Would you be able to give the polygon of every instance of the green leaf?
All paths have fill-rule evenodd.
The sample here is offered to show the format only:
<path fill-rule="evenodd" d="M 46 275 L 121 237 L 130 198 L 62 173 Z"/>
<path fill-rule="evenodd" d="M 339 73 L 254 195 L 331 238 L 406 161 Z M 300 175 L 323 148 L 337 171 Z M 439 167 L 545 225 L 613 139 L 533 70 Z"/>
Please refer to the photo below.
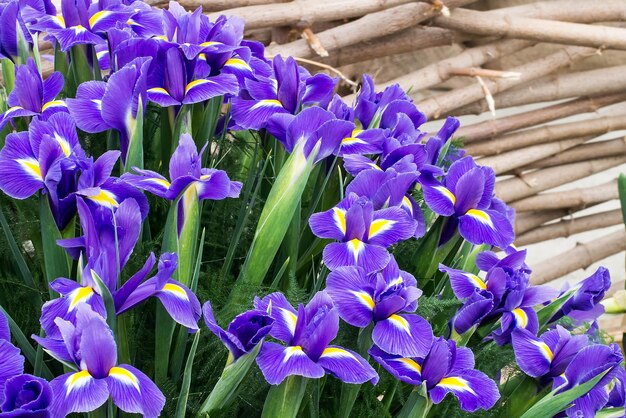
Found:
<path fill-rule="evenodd" d="M 222 409 L 226 408 L 233 399 L 236 392 L 239 386 L 248 373 L 256 358 L 261 347 L 262 343 L 259 343 L 252 351 L 240 357 L 235 361 L 224 368 L 222 375 L 213 389 L 200 408 L 198 416 L 208 416 Z"/>
<path fill-rule="evenodd" d="M 139 100 L 136 118 L 129 117 L 127 123 L 131 124 L 129 131 L 129 142 L 123 170 L 125 172 L 130 172 L 133 167 L 143 168 L 144 164 L 143 147 L 143 121 L 144 117 L 143 112 L 143 106 L 141 98 L 139 96 Z"/>
<path fill-rule="evenodd" d="M 187 360 L 185 367 L 182 384 L 179 397 L 176 408 L 176 412 L 175 417 L 180 418 L 184 418 L 185 416 L 186 410 L 192 375 L 192 369 L 200 334 L 199 330 L 195 335 Z"/>
<path fill-rule="evenodd" d="M 0 224 L 3 230 L 15 263 L 17 266 L 24 283 L 35 290 L 37 289 L 34 279 L 18 246 L 12 234 L 9 226 L 2 210 L 0 210 Z M 42 303 L 40 299 L 38 303 Z"/>
<path fill-rule="evenodd" d="M 574 387 L 564 392 L 557 394 L 557 389 L 549 393 L 523 414 L 520 418 L 551 417 L 568 408 L 573 401 L 589 392 L 610 370 L 609 369 L 583 384 Z"/>
<path fill-rule="evenodd" d="M 553 301 L 548 305 L 543 307 L 537 312 L 539 325 L 539 329 L 541 330 L 547 325 L 550 320 L 563 306 L 567 301 L 571 298 L 575 291 L 574 289 L 573 289 Z"/>
<path fill-rule="evenodd" d="M 271 387 L 268 393 L 265 401 L 261 418 L 294 418 L 297 416 L 302 400 L 304 396 L 308 379 L 300 376 L 293 375 L 288 377 L 279 385 Z"/>
<path fill-rule="evenodd" d="M 7 96 L 11 93 L 14 87 L 15 75 L 15 66 L 13 62 L 9 59 L 2 59 L 1 62 L 2 69 L 2 73 L 4 84 L 5 91 Z"/>
<path fill-rule="evenodd" d="M 178 245 L 177 249 L 178 257 L 177 277 L 179 282 L 186 286 L 190 286 L 192 278 L 194 265 L 194 259 L 196 256 L 196 249 L 200 220 L 200 213 L 199 202 L 196 185 L 192 184 L 183 192 L 182 201 L 184 212 L 184 217 L 182 226 L 178 240 Z"/>
<path fill-rule="evenodd" d="M 45 273 L 48 283 L 58 278 L 62 277 L 69 278 L 70 264 L 68 256 L 63 248 L 57 245 L 57 241 L 63 237 L 58 229 L 50 208 L 47 196 L 41 195 L 39 199 L 40 201 L 39 210 L 41 233 L 44 259 Z M 53 294 L 52 289 L 49 293 Z"/>
<path fill-rule="evenodd" d="M 618 189 L 620 202 L 624 224 L 626 225 L 626 174 L 622 173 L 621 173 L 618 178 Z"/>
<path fill-rule="evenodd" d="M 625 412 L 625 408 L 623 407 L 619 407 L 621 408 L 611 408 L 603 409 L 597 412 L 595 417 L 598 418 L 619 418 L 623 417 Z"/>
<path fill-rule="evenodd" d="M 112 295 L 110 291 L 106 285 L 95 271 L 91 269 L 91 274 L 98 287 L 98 292 L 102 297 L 104 302 L 105 308 L 107 315 L 107 323 L 113 332 L 117 342 L 117 340 L 119 337 L 117 331 L 117 319 L 114 301 Z"/>
<path fill-rule="evenodd" d="M 402 409 L 397 416 L 397 418 L 426 418 L 432 406 L 432 403 L 428 397 L 425 384 L 422 384 L 414 388 L 405 403 Z"/>

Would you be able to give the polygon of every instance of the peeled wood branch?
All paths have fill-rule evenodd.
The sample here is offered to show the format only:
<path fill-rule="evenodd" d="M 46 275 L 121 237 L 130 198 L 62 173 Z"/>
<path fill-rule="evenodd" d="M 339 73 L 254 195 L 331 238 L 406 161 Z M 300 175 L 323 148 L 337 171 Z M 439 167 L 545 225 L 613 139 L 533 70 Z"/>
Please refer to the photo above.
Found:
<path fill-rule="evenodd" d="M 486 13 L 497 15 L 509 15 L 531 17 L 542 19 L 551 19 L 570 22 L 586 23 L 590 23 L 606 21 L 622 21 L 626 20 L 626 3 L 622 0 L 603 0 L 601 6 L 596 2 L 591 2 L 587 0 L 548 0 L 544 1 L 492 10 Z"/>
<path fill-rule="evenodd" d="M 579 269 L 586 268 L 592 264 L 619 252 L 626 250 L 626 230 L 622 228 L 620 230 L 604 236 L 603 237 L 587 243 L 580 243 L 574 248 L 549 259 L 532 266 L 533 273 L 531 277 L 531 283 L 536 284 L 542 284 L 563 276 Z"/>
<path fill-rule="evenodd" d="M 359 19 L 327 30 L 317 34 L 317 38 L 327 51 L 331 51 L 344 47 L 398 32 L 413 26 L 438 14 L 439 9 L 428 3 L 409 3 L 366 15 Z M 273 45 L 267 48 L 267 52 L 271 55 L 280 55 L 307 58 L 314 56 L 315 52 L 305 40 L 298 40 L 293 42 L 281 45 Z M 449 7 L 456 7 L 471 3 L 477 0 L 451 0 L 445 3 Z"/>
<path fill-rule="evenodd" d="M 515 245 L 522 246 L 563 237 L 568 237 L 575 234 L 616 225 L 623 223 L 623 219 L 621 209 L 615 209 L 615 210 L 603 212 L 581 217 L 562 220 L 556 223 L 544 226 L 518 236 L 515 241 Z"/>
<path fill-rule="evenodd" d="M 520 79 L 485 80 L 486 86 L 492 95 L 512 88 L 523 83 L 545 76 L 578 60 L 583 59 L 595 53 L 595 50 L 584 47 L 567 47 L 550 55 L 509 70 L 521 73 Z M 482 87 L 477 84 L 472 84 L 465 87 L 453 90 L 449 92 L 420 101 L 415 105 L 429 117 L 437 117 L 465 105 L 481 99 L 485 97 Z"/>
<path fill-rule="evenodd" d="M 481 12 L 470 10 L 460 9 L 452 12 L 449 17 L 441 16 L 434 20 L 435 25 L 447 28 L 480 35 L 507 37 L 554 43 L 558 43 L 604 49 L 615 49 L 626 50 L 626 29 L 614 27 L 590 25 L 524 17 L 519 17 L 509 14 L 499 17 L 487 12 Z"/>
<path fill-rule="evenodd" d="M 188 10 L 194 9 L 198 7 L 202 7 L 204 12 L 211 12 L 234 8 L 263 5 L 268 5 L 277 3 L 281 3 L 281 0 L 178 0 L 179 4 Z"/>
<path fill-rule="evenodd" d="M 557 154 L 561 152 L 577 146 L 591 139 L 592 137 L 579 138 L 569 139 L 520 149 L 494 156 L 487 157 L 479 159 L 479 164 L 491 167 L 497 175 L 514 170 L 518 168 L 527 166 L 529 164 Z"/>
<path fill-rule="evenodd" d="M 544 168 L 581 161 L 618 155 L 626 155 L 626 137 L 622 137 L 617 139 L 602 141 L 581 145 L 554 156 L 529 165 L 527 168 Z"/>
<path fill-rule="evenodd" d="M 537 125 L 577 114 L 592 112 L 597 110 L 602 107 L 621 102 L 626 100 L 626 93 L 619 93 L 617 94 L 588 98 L 577 99 L 564 103 L 558 104 L 535 110 L 493 120 L 489 120 L 475 124 L 462 127 L 455 133 L 455 138 L 462 138 L 464 143 L 466 144 L 490 138 L 508 132 Z"/>
<path fill-rule="evenodd" d="M 568 138 L 586 136 L 598 136 L 605 133 L 622 129 L 626 129 L 626 115 L 620 115 L 611 117 L 603 117 L 577 122 L 545 126 L 513 133 L 486 141 L 469 144 L 465 147 L 466 152 L 472 155 L 493 155 L 512 150 L 555 141 Z"/>
<path fill-rule="evenodd" d="M 626 156 L 619 156 L 564 165 L 556 167 L 552 167 L 534 171 L 523 175 L 523 179 L 516 177 L 497 182 L 495 188 L 496 195 L 507 203 L 515 201 L 535 194 L 591 175 L 597 173 L 626 162 Z"/>
<path fill-rule="evenodd" d="M 540 210 L 532 212 L 525 212 L 516 214 L 515 224 L 514 227 L 516 236 L 538 227 L 543 224 L 550 221 L 561 218 L 569 214 L 569 210 L 558 209 L 560 210 Z"/>
<path fill-rule="evenodd" d="M 618 189 L 616 180 L 612 180 L 606 183 L 592 187 L 579 188 L 566 191 L 558 192 L 545 193 L 530 197 L 511 203 L 511 205 L 517 212 L 561 209 L 576 208 L 580 209 L 618 198 Z"/>
<path fill-rule="evenodd" d="M 238 16 L 244 19 L 247 30 L 267 27 L 295 25 L 302 21 L 311 24 L 318 22 L 331 21 L 358 17 L 403 4 L 408 3 L 410 0 L 338 0 L 330 2 L 302 1 L 295 1 L 265 5 L 256 5 L 232 8 L 208 15 L 211 21 L 218 19 L 219 15 Z"/>
<path fill-rule="evenodd" d="M 534 103 L 559 100 L 567 98 L 616 93 L 626 91 L 626 65 L 618 66 L 587 71 L 553 75 L 539 79 L 494 96 L 496 108 L 503 108 Z M 456 110 L 455 114 L 479 114 L 489 110 L 484 102 L 478 102 Z"/>

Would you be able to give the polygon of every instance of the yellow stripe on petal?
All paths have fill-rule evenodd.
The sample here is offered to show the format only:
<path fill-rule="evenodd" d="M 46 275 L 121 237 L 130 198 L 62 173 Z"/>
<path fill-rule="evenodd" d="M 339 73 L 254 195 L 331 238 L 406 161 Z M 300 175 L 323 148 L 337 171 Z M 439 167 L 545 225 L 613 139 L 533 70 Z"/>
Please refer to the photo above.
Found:
<path fill-rule="evenodd" d="M 120 381 L 128 386 L 132 385 L 138 392 L 141 392 L 139 385 L 139 381 L 137 377 L 132 373 L 128 370 L 120 367 L 112 367 L 109 372 L 109 376 L 119 381 Z"/>
<path fill-rule="evenodd" d="M 354 360 L 354 356 L 348 351 L 347 350 L 335 347 L 327 347 L 323 352 L 321 356 L 322 357 L 336 357 L 353 358 Z"/>
<path fill-rule="evenodd" d="M 111 15 L 112 13 L 111 11 L 103 10 L 98 12 L 91 16 L 89 20 L 89 24 L 91 28 L 93 28 L 95 24 L 96 24 L 103 19 Z"/>
<path fill-rule="evenodd" d="M 421 367 L 417 362 L 410 358 L 400 358 L 396 360 L 402 363 L 407 367 L 412 370 L 421 375 L 422 368 Z"/>
<path fill-rule="evenodd" d="M 404 196 L 402 200 L 402 202 L 401 206 L 406 208 L 412 216 L 413 215 L 414 215 L 413 211 L 413 207 L 412 203 L 408 197 L 409 196 Z"/>
<path fill-rule="evenodd" d="M 23 108 L 20 106 L 13 106 L 6 110 L 5 115 L 5 116 L 10 114 L 13 113 L 18 110 L 22 110 Z"/>
<path fill-rule="evenodd" d="M 148 180 L 152 182 L 163 186 L 167 189 L 169 189 L 170 185 L 171 185 L 170 182 L 164 179 L 153 177 L 155 178 L 149 178 Z"/>
<path fill-rule="evenodd" d="M 522 328 L 526 328 L 526 327 L 528 323 L 528 317 L 526 313 L 523 309 L 519 308 L 517 308 L 512 311 L 512 313 L 514 316 L 517 325 Z"/>
<path fill-rule="evenodd" d="M 54 100 L 44 104 L 42 107 L 42 112 L 52 107 L 62 107 L 66 108 L 67 107 L 66 103 L 62 100 Z"/>
<path fill-rule="evenodd" d="M 364 246 L 363 242 L 356 238 L 349 241 L 348 241 L 347 245 L 349 250 L 353 255 L 355 261 L 357 263 L 360 252 L 363 250 Z"/>
<path fill-rule="evenodd" d="M 180 286 L 172 283 L 166 283 L 162 290 L 162 291 L 167 292 L 174 295 L 175 296 L 180 299 L 189 300 L 188 296 L 184 289 Z"/>
<path fill-rule="evenodd" d="M 368 234 L 368 238 L 372 238 L 390 229 L 396 222 L 396 221 L 385 219 L 378 219 L 371 222 Z"/>
<path fill-rule="evenodd" d="M 54 138 L 60 146 L 62 150 L 66 157 L 70 155 L 71 151 L 69 142 L 64 138 L 62 137 L 57 133 L 55 133 Z"/>
<path fill-rule="evenodd" d="M 39 180 L 43 181 L 43 179 L 40 167 L 39 162 L 33 158 L 28 158 L 26 159 L 18 159 L 16 160 L 25 170 L 28 174 Z"/>
<path fill-rule="evenodd" d="M 69 310 L 70 311 L 74 310 L 77 305 L 82 302 L 87 302 L 91 297 L 95 293 L 91 287 L 79 287 L 70 293 L 69 297 L 71 301 L 70 303 Z"/>
<path fill-rule="evenodd" d="M 251 70 L 251 67 L 246 62 L 239 58 L 229 58 L 224 65 L 225 66 L 229 66 L 238 68 L 242 68 L 247 70 Z"/>
<path fill-rule="evenodd" d="M 291 346 L 286 348 L 285 352 L 285 356 L 283 360 L 283 363 L 293 356 L 298 355 L 306 355 L 303 351 L 301 346 Z"/>
<path fill-rule="evenodd" d="M 344 210 L 334 207 L 333 210 L 333 217 L 337 226 L 344 235 L 345 235 L 347 227 L 346 228 L 345 210 Z"/>
<path fill-rule="evenodd" d="M 434 188 L 447 198 L 453 205 L 456 203 L 456 198 L 452 192 L 450 190 L 443 186 L 435 186 Z"/>
<path fill-rule="evenodd" d="M 192 81 L 186 85 L 185 90 L 185 94 L 186 94 L 193 88 L 197 86 L 205 84 L 210 83 L 210 81 L 205 79 L 200 79 Z"/>
<path fill-rule="evenodd" d="M 77 34 L 84 32 L 88 31 L 87 30 L 84 26 L 80 25 L 79 25 L 71 27 L 71 29 Z"/>
<path fill-rule="evenodd" d="M 87 384 L 92 378 L 91 374 L 86 370 L 82 370 L 75 373 L 70 376 L 67 380 L 65 384 L 66 388 L 66 396 L 68 396 L 72 391 L 81 387 Z"/>
<path fill-rule="evenodd" d="M 396 314 L 393 314 L 388 318 L 394 326 L 400 328 L 410 334 L 410 330 L 408 322 L 406 319 Z"/>
<path fill-rule="evenodd" d="M 475 287 L 485 290 L 486 289 L 486 285 L 484 281 L 478 276 L 474 274 L 469 273 L 465 273 L 465 276 L 473 283 Z"/>
<path fill-rule="evenodd" d="M 264 99 L 266 100 L 261 100 L 250 108 L 253 110 L 261 107 L 282 107 L 282 103 L 278 100 L 274 99 Z"/>
<path fill-rule="evenodd" d="M 445 377 L 436 385 L 446 388 L 448 388 L 452 390 L 469 392 L 475 394 L 475 391 L 471 388 L 466 380 L 460 377 Z"/>
<path fill-rule="evenodd" d="M 62 14 L 58 14 L 52 18 L 56 20 L 61 27 L 65 28 L 65 20 Z"/>
<path fill-rule="evenodd" d="M 292 336 L 295 332 L 295 331 L 297 320 L 297 315 L 292 312 L 288 310 L 283 308 L 279 308 L 280 310 L 281 315 L 285 321 L 289 330 Z"/>
<path fill-rule="evenodd" d="M 542 353 L 543 356 L 550 362 L 552 362 L 553 356 L 553 354 L 550 348 L 544 342 L 538 341 L 532 341 L 533 344 L 539 348 Z"/>
<path fill-rule="evenodd" d="M 371 310 L 373 310 L 375 306 L 375 303 L 371 295 L 363 291 L 354 291 L 353 294 L 358 298 L 360 302 Z"/>
<path fill-rule="evenodd" d="M 481 210 L 475 209 L 471 209 L 466 212 L 466 215 L 468 215 L 476 219 L 482 223 L 486 224 L 493 228 L 493 223 L 489 215 L 485 212 Z"/>
<path fill-rule="evenodd" d="M 208 41 L 200 44 L 201 47 L 205 47 L 219 45 L 223 45 L 223 43 L 214 41 Z"/>
<path fill-rule="evenodd" d="M 148 93 L 154 93 L 165 94 L 169 96 L 169 94 L 167 90 L 161 87 L 155 87 L 147 90 Z"/>
<path fill-rule="evenodd" d="M 119 206 L 119 204 L 116 200 L 115 196 L 110 192 L 105 190 L 101 190 L 97 195 L 87 197 L 91 200 L 103 206 L 111 208 L 115 208 Z"/>

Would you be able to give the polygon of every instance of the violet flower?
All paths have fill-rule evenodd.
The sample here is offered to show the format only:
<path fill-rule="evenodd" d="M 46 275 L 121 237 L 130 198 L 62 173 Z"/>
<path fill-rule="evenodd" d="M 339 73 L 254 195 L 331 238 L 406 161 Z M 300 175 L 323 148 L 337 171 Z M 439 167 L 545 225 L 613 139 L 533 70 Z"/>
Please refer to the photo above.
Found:
<path fill-rule="evenodd" d="M 38 418 L 36 417 L 46 418 L 50 416 L 49 409 L 53 398 L 52 391 L 48 382 L 42 378 L 27 374 L 21 374 L 9 378 L 6 382 L 3 397 L 3 401 L 0 405 L 0 418 L 10 418 L 27 417 Z"/>

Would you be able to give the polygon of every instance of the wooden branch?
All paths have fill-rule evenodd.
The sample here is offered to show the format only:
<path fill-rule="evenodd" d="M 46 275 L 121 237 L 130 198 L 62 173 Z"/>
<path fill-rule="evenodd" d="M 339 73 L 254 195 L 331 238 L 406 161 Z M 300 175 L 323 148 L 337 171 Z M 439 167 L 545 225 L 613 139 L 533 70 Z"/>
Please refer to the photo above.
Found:
<path fill-rule="evenodd" d="M 356 20 L 327 30 L 317 34 L 319 41 L 328 52 L 344 47 L 404 30 L 432 17 L 439 13 L 439 9 L 428 3 L 409 3 L 377 12 L 368 14 Z M 281 45 L 273 45 L 267 48 L 267 52 L 271 55 L 280 55 L 308 58 L 316 54 L 304 39 Z M 471 3 L 477 0 L 449 0 L 447 3 L 449 7 L 456 7 Z"/>
<path fill-rule="evenodd" d="M 591 159 L 601 158 L 618 155 L 626 155 L 626 137 L 604 141 L 593 142 L 588 144 L 581 145 L 549 158 L 534 163 L 527 166 L 527 168 L 543 168 L 561 165 Z"/>
<path fill-rule="evenodd" d="M 453 68 L 449 70 L 450 75 L 455 76 L 479 77 L 490 78 L 513 78 L 518 79 L 522 76 L 520 73 L 505 71 L 487 69 L 472 67 L 470 68 Z"/>
<path fill-rule="evenodd" d="M 516 236 L 536 228 L 547 222 L 567 216 L 570 211 L 562 209 L 558 209 L 556 210 L 540 210 L 532 212 L 527 212 L 517 213 L 514 227 Z"/>
<path fill-rule="evenodd" d="M 569 22 L 586 23 L 604 22 L 613 20 L 618 21 L 626 20 L 626 4 L 621 0 L 603 0 L 600 8 L 598 2 L 591 2 L 587 0 L 548 0 L 487 11 L 489 14 L 505 16 L 509 15 L 516 16 L 532 17 L 542 19 L 551 19 Z"/>
<path fill-rule="evenodd" d="M 503 108 L 534 103 L 558 100 L 568 98 L 616 93 L 626 91 L 626 65 L 618 66 L 587 71 L 553 75 L 544 77 L 494 96 L 495 103 L 497 108 Z M 471 114 L 479 114 L 489 110 L 483 102 L 478 102 L 456 110 L 456 115 Z"/>
<path fill-rule="evenodd" d="M 490 155 L 499 154 L 503 152 L 551 142 L 573 137 L 592 136 L 598 136 L 605 133 L 622 129 L 626 129 L 626 115 L 619 115 L 611 117 L 602 117 L 576 122 L 545 126 L 533 129 L 525 130 L 506 135 L 486 141 L 468 144 L 465 148 L 466 152 L 471 155 Z"/>
<path fill-rule="evenodd" d="M 496 174 L 500 174 L 512 171 L 518 168 L 524 167 L 531 163 L 539 161 L 546 158 L 557 154 L 581 144 L 593 138 L 591 137 L 568 139 L 550 143 L 533 146 L 512 151 L 495 156 L 491 156 L 479 159 L 478 163 L 484 166 L 488 166 L 492 168 Z"/>
<path fill-rule="evenodd" d="M 263 5 L 267 5 L 284 2 L 280 0 L 178 0 L 181 6 L 188 10 L 196 9 L 198 7 L 202 7 L 204 13 L 210 12 L 223 11 L 226 9 Z M 163 3 L 167 3 L 164 0 Z"/>
<path fill-rule="evenodd" d="M 516 177 L 497 182 L 495 188 L 496 195 L 503 200 L 508 203 L 533 195 L 542 191 L 550 189 L 591 175 L 597 173 L 626 162 L 626 156 L 614 157 L 588 161 L 547 168 L 523 174 L 523 178 Z"/>
<path fill-rule="evenodd" d="M 542 284 L 563 276 L 579 269 L 585 268 L 598 261 L 620 252 L 626 250 L 626 230 L 622 227 L 620 230 L 587 243 L 580 243 L 574 248 L 537 264 L 531 267 L 533 271 L 531 278 L 531 284 Z"/>
<path fill-rule="evenodd" d="M 511 205 L 517 212 L 576 208 L 580 209 L 588 207 L 595 204 L 618 198 L 618 189 L 616 180 L 614 179 L 606 183 L 597 186 L 581 188 L 558 192 L 544 193 L 513 202 Z"/>
<path fill-rule="evenodd" d="M 570 46 L 562 49 L 550 55 L 509 70 L 523 74 L 520 79 L 485 80 L 488 90 L 493 94 L 504 91 L 526 82 L 545 76 L 578 60 L 583 59 L 595 53 L 595 50 L 586 47 Z M 428 117 L 438 117 L 462 106 L 484 98 L 484 94 L 481 85 L 473 84 L 443 94 L 420 101 L 416 105 Z"/>
<path fill-rule="evenodd" d="M 301 22 L 306 22 L 310 25 L 316 22 L 333 21 L 358 17 L 403 4 L 408 3 L 410 0 L 338 0 L 330 2 L 321 2 L 309 1 L 303 2 L 295 1 L 265 5 L 256 5 L 232 8 L 207 15 L 212 22 L 221 15 L 232 16 L 238 16 L 244 19 L 247 30 L 267 27 L 295 25 Z"/>
<path fill-rule="evenodd" d="M 598 213 L 581 217 L 562 220 L 556 223 L 544 226 L 518 236 L 515 241 L 516 246 L 522 246 L 549 240 L 557 238 L 566 237 L 583 232 L 599 229 L 623 223 L 623 219 L 621 209 L 615 209 L 615 210 Z"/>
<path fill-rule="evenodd" d="M 555 21 L 534 18 L 520 17 L 508 14 L 500 17 L 490 13 L 463 9 L 451 11 L 450 17 L 440 16 L 434 20 L 434 25 L 480 35 L 506 37 L 546 42 L 590 47 L 598 49 L 615 49 L 626 50 L 626 29 L 622 28 Z"/>
<path fill-rule="evenodd" d="M 626 100 L 626 93 L 620 93 L 611 95 L 588 98 L 581 98 L 535 110 L 493 120 L 489 120 L 471 125 L 467 125 L 459 129 L 455 134 L 455 138 L 461 138 L 465 144 L 494 137 L 501 134 L 523 128 L 527 128 L 544 123 L 574 115 L 584 113 L 593 112 L 602 107 L 621 102 Z"/>

